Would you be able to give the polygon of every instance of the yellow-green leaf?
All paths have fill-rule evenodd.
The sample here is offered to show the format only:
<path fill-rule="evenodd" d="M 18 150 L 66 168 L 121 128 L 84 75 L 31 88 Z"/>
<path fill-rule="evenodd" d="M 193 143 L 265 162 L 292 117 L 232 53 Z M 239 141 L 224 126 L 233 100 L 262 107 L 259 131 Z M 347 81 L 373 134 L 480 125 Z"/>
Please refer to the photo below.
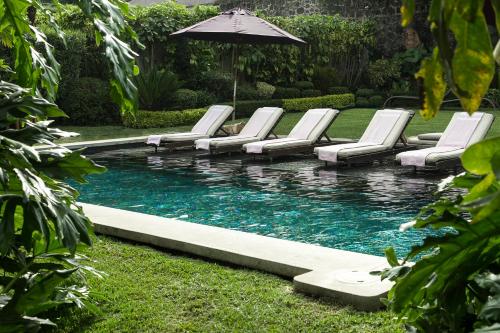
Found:
<path fill-rule="evenodd" d="M 444 77 L 443 68 L 439 58 L 439 50 L 435 47 L 432 57 L 423 60 L 420 70 L 416 73 L 415 78 L 423 80 L 424 85 L 423 98 L 423 103 L 421 111 L 421 115 L 426 119 L 433 118 L 437 113 L 444 98 L 447 86 Z"/>
<path fill-rule="evenodd" d="M 406 27 L 412 22 L 414 14 L 415 8 L 415 1 L 413 0 L 402 0 L 402 5 L 400 9 L 402 17 L 402 23 L 401 23 L 403 27 Z"/>
<path fill-rule="evenodd" d="M 457 44 L 452 61 L 453 79 L 457 88 L 454 92 L 459 98 L 464 109 L 470 113 L 474 112 L 479 108 L 482 98 L 486 93 L 494 76 L 495 64 L 493 57 L 493 51 L 485 18 L 483 14 L 479 12 L 472 21 L 465 20 L 462 16 L 457 13 L 453 15 L 450 23 L 450 27 L 455 36 Z"/>

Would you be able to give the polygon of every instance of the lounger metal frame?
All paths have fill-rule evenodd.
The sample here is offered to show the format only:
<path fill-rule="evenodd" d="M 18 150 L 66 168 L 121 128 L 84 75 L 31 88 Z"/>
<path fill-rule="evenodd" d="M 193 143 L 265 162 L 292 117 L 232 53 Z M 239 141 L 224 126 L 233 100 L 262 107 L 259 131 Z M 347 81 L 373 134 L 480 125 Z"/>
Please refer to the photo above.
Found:
<path fill-rule="evenodd" d="M 327 134 L 327 132 L 331 126 L 338 116 L 338 113 L 329 123 L 325 129 L 314 143 L 300 146 L 279 148 L 271 149 L 264 147 L 262 153 L 246 153 L 251 155 L 255 158 L 261 156 L 265 158 L 269 158 L 271 161 L 275 157 L 290 155 L 295 154 L 312 154 L 315 147 L 330 145 L 332 141 L 330 137 Z M 326 138 L 327 142 L 322 142 L 322 138 Z M 242 147 L 242 151 L 245 152 L 245 151 Z"/>
<path fill-rule="evenodd" d="M 415 115 L 415 111 L 411 110 L 405 110 L 410 113 L 409 117 L 401 132 L 401 134 L 399 138 L 391 148 L 383 151 L 370 153 L 360 154 L 355 156 L 344 158 L 340 158 L 337 163 L 332 163 L 325 160 L 325 166 L 333 165 L 334 166 L 340 166 L 345 165 L 349 167 L 354 164 L 361 164 L 370 163 L 384 158 L 390 156 L 406 151 L 416 149 L 416 145 L 412 145 L 408 144 L 406 137 L 404 134 L 404 132 L 411 121 Z M 401 141 L 402 146 L 397 146 L 399 141 Z"/>
<path fill-rule="evenodd" d="M 209 154 L 213 155 L 225 153 L 240 152 L 242 148 L 243 144 L 239 143 L 238 144 L 226 145 L 223 146 L 218 148 L 216 147 L 211 147 L 210 145 Z M 274 132 L 274 131 L 276 127 L 282 119 L 284 115 L 284 111 L 277 120 L 273 126 L 268 132 L 264 138 L 264 140 L 268 138 L 272 134 L 275 138 L 279 138 L 278 137 Z"/>

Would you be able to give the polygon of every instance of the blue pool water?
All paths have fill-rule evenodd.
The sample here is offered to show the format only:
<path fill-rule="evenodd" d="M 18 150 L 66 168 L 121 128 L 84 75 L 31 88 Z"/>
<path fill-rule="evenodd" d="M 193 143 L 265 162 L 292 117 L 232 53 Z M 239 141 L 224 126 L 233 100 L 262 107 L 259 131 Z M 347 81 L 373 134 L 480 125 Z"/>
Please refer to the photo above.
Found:
<path fill-rule="evenodd" d="M 412 174 L 389 166 L 380 166 L 335 170 L 326 170 L 315 160 L 290 160 L 272 164 L 260 162 L 242 161 L 237 157 L 210 159 L 183 154 L 177 156 L 155 155 L 139 150 L 128 150 L 93 156 L 97 162 L 108 167 L 108 173 L 91 176 L 89 184 L 77 186 L 81 193 L 80 201 L 97 204 L 203 224 L 250 232 L 257 234 L 370 254 L 383 255 L 384 248 L 393 245 L 401 256 L 414 244 L 421 242 L 423 231 L 398 232 L 399 224 L 412 220 L 421 207 L 430 202 L 432 193 L 441 177 L 432 177 Z"/>

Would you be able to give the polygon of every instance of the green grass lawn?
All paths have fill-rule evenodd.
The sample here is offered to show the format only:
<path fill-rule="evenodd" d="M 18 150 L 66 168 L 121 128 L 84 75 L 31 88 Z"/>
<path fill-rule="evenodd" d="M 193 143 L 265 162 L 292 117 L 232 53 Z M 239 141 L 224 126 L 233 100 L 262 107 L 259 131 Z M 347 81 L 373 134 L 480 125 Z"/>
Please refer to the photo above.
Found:
<path fill-rule="evenodd" d="M 58 331 L 65 332 L 253 332 L 403 332 L 403 326 L 392 321 L 392 316 L 389 312 L 364 313 L 320 299 L 311 298 L 294 292 L 291 282 L 276 276 L 238 267 L 229 267 L 221 264 L 164 252 L 146 246 L 136 245 L 101 236 L 96 238 L 93 248 L 88 249 L 83 252 L 97 262 L 92 265 L 110 275 L 102 279 L 90 278 L 89 283 L 98 300 L 103 316 L 94 316 L 87 312 L 75 309 L 59 312 L 60 319 L 53 318 L 59 325 Z"/>
<path fill-rule="evenodd" d="M 189 131 L 192 126 L 185 126 L 170 128 L 134 129 L 118 126 L 86 127 L 68 126 L 64 126 L 63 129 L 80 133 L 80 137 L 65 139 L 60 142 L 68 142 L 85 141 L 114 138 L 138 136 L 163 133 Z M 342 112 L 332 125 L 328 132 L 331 137 L 359 138 L 368 124 L 376 109 L 351 109 Z M 405 132 L 409 136 L 429 132 L 441 132 L 444 130 L 452 116 L 454 111 L 441 111 L 434 119 L 426 121 L 417 113 Z M 285 115 L 278 125 L 276 130 L 277 134 L 286 136 L 304 113 L 290 113 Z M 500 121 L 495 121 L 489 133 L 488 137 L 500 136 Z M 241 119 L 236 121 L 243 121 L 247 119 Z"/>

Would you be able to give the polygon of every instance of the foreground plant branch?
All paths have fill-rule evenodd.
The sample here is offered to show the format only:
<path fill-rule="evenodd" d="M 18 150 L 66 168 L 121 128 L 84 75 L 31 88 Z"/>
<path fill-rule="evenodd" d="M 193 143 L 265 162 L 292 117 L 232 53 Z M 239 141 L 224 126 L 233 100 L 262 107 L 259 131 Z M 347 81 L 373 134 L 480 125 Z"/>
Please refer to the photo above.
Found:
<path fill-rule="evenodd" d="M 12 51 L 11 62 L 1 59 L 2 77 L 12 82 L 0 81 L 0 332 L 38 331 L 41 325 L 54 325 L 51 320 L 36 317 L 55 307 L 68 303 L 98 311 L 90 301 L 83 273 L 88 272 L 100 276 L 99 272 L 84 264 L 86 258 L 77 254 L 79 247 L 91 245 L 91 225 L 76 201 L 78 194 L 66 181 L 84 182 L 86 175 L 106 170 L 82 155 L 82 151 L 71 151 L 54 143 L 56 139 L 77 135 L 50 128 L 51 118 L 66 116 L 54 103 L 60 77 L 60 68 L 54 56 L 56 50 L 48 43 L 45 35 L 32 25 L 34 9 L 48 16 L 49 25 L 63 37 L 53 14 L 62 9 L 56 0 L 50 7 L 40 1 L 16 0 L 0 0 L 0 34 L 3 45 Z M 106 55 L 110 61 L 113 75 L 111 81 L 113 98 L 120 106 L 123 112 L 134 112 L 136 108 L 136 89 L 129 77 L 138 72 L 134 62 L 135 53 L 121 38 L 136 39 L 135 35 L 126 22 L 129 7 L 120 0 L 79 0 L 78 5 L 86 15 L 91 18 L 96 29 L 96 43 L 104 42 Z M 46 149 L 34 149 L 36 144 L 48 145 Z M 28 8 L 31 14 L 31 22 L 28 16 Z"/>
<path fill-rule="evenodd" d="M 387 304 L 406 325 L 408 332 L 500 332 L 500 234 L 500 138 L 493 138 L 476 144 L 468 148 L 462 156 L 462 163 L 466 172 L 459 176 L 449 178 L 439 188 L 437 201 L 423 208 L 414 222 L 402 227 L 431 228 L 436 230 L 436 235 L 427 237 L 422 244 L 414 247 L 402 262 L 398 261 L 396 254 L 392 248 L 386 250 L 386 255 L 392 268 L 385 270 L 381 276 L 396 282 L 388 296 Z M 472 113 L 479 108 L 481 100 L 491 83 L 495 67 L 495 60 L 500 63 L 497 52 L 494 56 L 491 37 L 488 32 L 483 12 L 484 1 L 470 0 L 432 0 L 429 17 L 431 29 L 437 44 L 431 57 L 424 60 L 417 75 L 424 83 L 422 114 L 424 118 L 433 118 L 439 110 L 446 90 L 449 86 L 467 112 Z M 404 27 L 411 22 L 415 6 L 414 0 L 405 0 L 401 9 Z M 500 33 L 500 1 L 492 0 L 496 15 L 496 26 Z M 453 50 L 448 37 L 451 31 L 457 43 Z M 416 264 L 408 265 L 412 260 Z"/>

